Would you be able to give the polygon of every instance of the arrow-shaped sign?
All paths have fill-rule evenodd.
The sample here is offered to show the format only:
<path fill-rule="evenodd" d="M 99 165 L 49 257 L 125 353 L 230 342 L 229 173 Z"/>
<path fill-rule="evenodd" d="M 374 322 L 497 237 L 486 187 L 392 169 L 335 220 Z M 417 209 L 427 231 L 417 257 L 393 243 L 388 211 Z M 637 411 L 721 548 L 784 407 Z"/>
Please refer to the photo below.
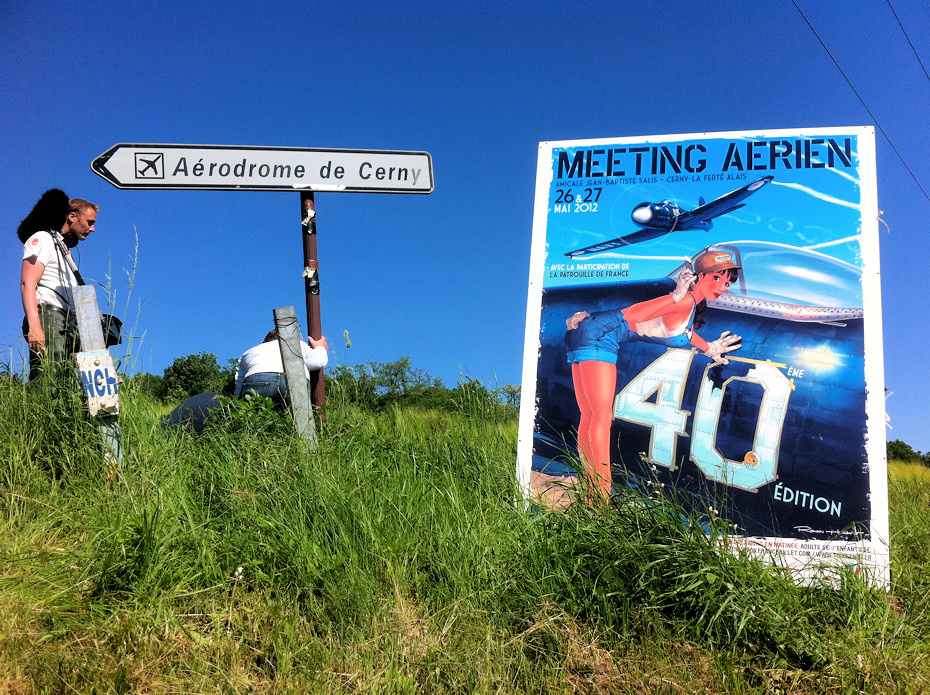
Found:
<path fill-rule="evenodd" d="M 431 193 L 434 187 L 431 157 L 427 152 L 328 149 L 166 144 L 117 144 L 91 162 L 92 170 L 118 188 L 131 189 L 259 190 L 268 191 L 330 191 L 396 193 Z"/>

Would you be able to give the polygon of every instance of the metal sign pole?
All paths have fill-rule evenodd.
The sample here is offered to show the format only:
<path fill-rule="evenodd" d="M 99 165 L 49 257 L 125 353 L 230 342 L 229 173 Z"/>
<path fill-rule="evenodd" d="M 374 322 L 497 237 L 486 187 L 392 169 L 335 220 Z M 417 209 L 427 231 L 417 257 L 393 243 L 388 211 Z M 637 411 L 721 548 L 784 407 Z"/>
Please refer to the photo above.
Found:
<path fill-rule="evenodd" d="M 310 191 L 301 191 L 302 233 L 304 257 L 304 273 L 308 334 L 317 341 L 322 337 L 320 295 L 319 263 L 317 248 L 317 232 L 314 193 Z M 324 369 L 318 371 L 310 371 L 310 381 L 312 404 L 316 407 L 325 406 L 325 382 Z"/>

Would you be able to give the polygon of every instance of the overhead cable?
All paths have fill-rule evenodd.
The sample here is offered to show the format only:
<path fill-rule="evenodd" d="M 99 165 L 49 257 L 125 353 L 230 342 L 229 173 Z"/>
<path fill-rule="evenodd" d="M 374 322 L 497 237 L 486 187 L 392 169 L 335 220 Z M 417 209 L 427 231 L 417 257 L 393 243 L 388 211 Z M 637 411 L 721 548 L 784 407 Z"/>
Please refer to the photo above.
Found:
<path fill-rule="evenodd" d="M 857 97 L 879 130 L 888 142 L 903 165 L 925 197 L 930 201 L 930 196 L 921 184 L 914 173 L 907 164 L 903 157 L 894 144 L 853 84 L 817 32 L 798 5 L 797 0 L 792 0 L 793 4 L 833 62 Z"/>
<path fill-rule="evenodd" d="M 911 40 L 893 7 L 890 0 L 886 0 L 889 8 L 897 21 L 900 28 L 912 50 L 926 77 L 930 80 L 930 75 L 924 65 Z"/>

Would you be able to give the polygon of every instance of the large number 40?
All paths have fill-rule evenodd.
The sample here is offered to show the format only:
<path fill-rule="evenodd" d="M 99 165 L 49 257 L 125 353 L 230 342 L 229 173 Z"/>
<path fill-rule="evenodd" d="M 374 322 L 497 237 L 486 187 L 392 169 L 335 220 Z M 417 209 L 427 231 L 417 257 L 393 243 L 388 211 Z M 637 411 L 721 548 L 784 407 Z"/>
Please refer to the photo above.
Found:
<path fill-rule="evenodd" d="M 716 387 L 707 372 L 719 366 L 712 362 L 706 367 L 702 379 L 692 426 L 691 460 L 712 480 L 743 489 L 754 490 L 774 480 L 777 472 L 778 450 L 792 386 L 791 381 L 772 363 L 755 362 L 744 376 L 732 376 Z M 648 457 L 650 461 L 674 470 L 676 444 L 678 435 L 687 436 L 686 426 L 690 413 L 681 407 L 686 380 L 695 351 L 671 348 L 628 383 L 616 397 L 614 404 L 614 418 L 651 427 Z M 725 390 L 734 381 L 754 383 L 762 387 L 762 397 L 751 450 L 743 462 L 726 459 L 715 447 Z"/>

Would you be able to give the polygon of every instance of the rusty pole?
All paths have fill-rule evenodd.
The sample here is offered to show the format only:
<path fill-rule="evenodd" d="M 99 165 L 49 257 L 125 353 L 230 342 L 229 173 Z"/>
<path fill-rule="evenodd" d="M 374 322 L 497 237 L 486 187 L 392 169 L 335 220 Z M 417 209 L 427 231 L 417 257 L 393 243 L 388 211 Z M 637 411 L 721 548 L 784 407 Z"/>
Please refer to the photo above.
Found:
<path fill-rule="evenodd" d="M 320 298 L 319 266 L 317 244 L 314 195 L 312 191 L 301 191 L 302 232 L 304 256 L 304 273 L 308 334 L 318 341 L 322 336 Z M 314 406 L 321 407 L 325 405 L 325 381 L 323 369 L 310 372 L 311 401 Z"/>

